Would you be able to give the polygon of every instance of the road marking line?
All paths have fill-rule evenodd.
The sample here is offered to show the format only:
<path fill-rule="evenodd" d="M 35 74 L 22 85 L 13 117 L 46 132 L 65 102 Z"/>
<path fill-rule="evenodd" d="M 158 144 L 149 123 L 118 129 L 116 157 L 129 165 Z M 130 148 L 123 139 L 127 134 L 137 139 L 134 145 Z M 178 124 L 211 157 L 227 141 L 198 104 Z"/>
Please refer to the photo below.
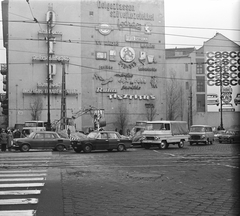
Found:
<path fill-rule="evenodd" d="M 224 165 L 227 167 L 233 168 L 237 168 L 238 169 L 240 167 L 229 165 Z"/>
<path fill-rule="evenodd" d="M 26 188 L 33 187 L 43 187 L 45 183 L 20 183 L 16 184 L 0 184 L 0 188 L 6 188 L 21 187 L 28 187 Z"/>
<path fill-rule="evenodd" d="M 11 190 L 13 191 L 8 190 L 6 191 L 0 191 L 0 195 L 27 195 L 40 194 L 41 192 L 41 190 Z"/>
<path fill-rule="evenodd" d="M 3 216 L 35 216 L 36 214 L 36 210 L 12 210 L 14 211 L 8 210 L 10 211 L 0 211 L 0 215 Z"/>
<path fill-rule="evenodd" d="M 0 205 L 12 205 L 27 204 L 36 204 L 38 203 L 38 199 L 36 198 L 29 198 L 25 199 L 1 199 L 0 201 Z"/>
<path fill-rule="evenodd" d="M 39 173 L 44 172 L 45 173 L 48 171 L 46 170 L 8 170 L 6 171 L 0 171 L 0 175 L 2 173 Z"/>
<path fill-rule="evenodd" d="M 41 176 L 45 176 L 48 174 L 44 173 L 21 173 L 17 174 L 1 174 L 0 176 L 3 177 L 21 177 L 19 176 L 24 177 L 25 176 L 26 177 L 30 177 L 28 176 L 34 177 Z"/>
<path fill-rule="evenodd" d="M 46 177 L 41 177 L 39 178 L 4 178 L 0 179 L 0 182 L 5 182 L 5 181 L 9 182 L 20 181 L 41 181 L 46 180 Z"/>

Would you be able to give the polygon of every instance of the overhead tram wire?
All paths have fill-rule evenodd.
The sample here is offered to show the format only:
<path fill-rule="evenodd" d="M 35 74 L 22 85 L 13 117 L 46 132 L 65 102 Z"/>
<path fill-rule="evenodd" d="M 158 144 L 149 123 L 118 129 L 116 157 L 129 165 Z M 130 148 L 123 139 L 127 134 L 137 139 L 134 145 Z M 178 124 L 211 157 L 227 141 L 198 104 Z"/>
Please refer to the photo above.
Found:
<path fill-rule="evenodd" d="M 38 23 L 40 30 L 42 30 L 42 29 L 39 22 L 38 21 L 34 15 L 32 9 L 30 5 L 29 0 L 26 0 L 27 3 L 29 7 L 32 17 L 34 22 Z"/>
<path fill-rule="evenodd" d="M 66 39 L 68 40 L 55 40 L 55 42 L 62 43 L 66 43 L 79 44 L 84 45 L 82 44 L 89 45 L 96 45 L 96 41 L 81 41 L 70 39 Z M 38 41 L 45 41 L 45 39 L 41 39 L 37 38 L 33 39 L 34 38 L 10 38 L 9 40 L 21 40 Z M 185 46 L 190 46 L 188 47 L 184 47 L 186 48 L 198 46 L 203 46 L 203 44 L 170 44 L 166 43 L 163 45 L 174 45 Z M 224 47 L 228 48 L 235 47 L 235 45 L 230 45 L 232 46 L 226 45 L 204 45 L 210 47 L 212 46 L 217 47 Z M 150 44 L 157 45 L 162 45 L 164 44 L 158 43 L 152 43 Z M 125 42 L 117 42 L 120 44 L 125 44 Z M 157 50 L 167 50 L 165 49 L 154 49 Z M 104 43 L 104 41 L 99 41 L 102 42 Z M 228 40 L 223 40 L 226 41 Z M 117 46 L 120 47 L 122 46 Z M 173 49 L 175 48 L 170 48 Z M 124 47 L 123 45 L 122 47 Z"/>
<path fill-rule="evenodd" d="M 209 40 L 209 37 L 205 37 L 189 35 L 182 35 L 176 34 L 164 33 L 156 32 L 152 32 L 152 34 L 159 35 L 177 37 L 183 37 L 195 39 L 204 39 Z M 95 26 L 83 26 L 75 25 L 71 24 L 70 26 L 69 24 L 64 26 L 73 27 L 78 27 L 95 29 Z M 25 21 L 13 20 L 8 22 L 14 22 L 31 23 L 37 23 L 33 21 Z M 42 22 L 38 21 L 39 26 L 41 27 L 40 24 L 46 24 L 46 21 Z M 214 40 L 221 41 L 229 41 L 226 39 L 216 39 Z M 121 31 L 129 32 L 129 29 L 122 29 Z M 139 33 L 139 31 L 132 29 L 131 32 L 134 32 Z M 64 25 L 62 24 L 58 24 L 60 23 L 56 22 L 56 25 Z M 234 41 L 232 42 L 239 43 L 240 43 L 240 41 Z M 196 46 L 200 46 L 202 45 L 198 45 Z M 183 26 L 182 28 L 184 28 Z M 223 28 L 222 30 L 224 30 Z M 158 42 L 157 44 L 159 44 Z"/>

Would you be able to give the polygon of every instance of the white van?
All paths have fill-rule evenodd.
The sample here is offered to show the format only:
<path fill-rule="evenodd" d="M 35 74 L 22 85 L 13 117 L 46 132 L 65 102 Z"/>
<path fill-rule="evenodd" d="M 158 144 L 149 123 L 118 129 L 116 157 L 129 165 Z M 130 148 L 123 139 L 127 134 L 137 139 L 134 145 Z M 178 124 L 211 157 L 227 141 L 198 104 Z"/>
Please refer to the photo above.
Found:
<path fill-rule="evenodd" d="M 46 124 L 44 121 L 39 121 L 33 120 L 31 121 L 26 121 L 22 130 L 26 135 L 29 135 L 31 132 L 36 131 L 46 131 L 45 123 Z"/>
<path fill-rule="evenodd" d="M 187 122 L 183 121 L 147 121 L 145 130 L 142 135 L 142 142 L 144 149 L 148 149 L 152 146 L 157 146 L 161 149 L 165 149 L 169 147 L 170 144 L 174 144 L 173 145 L 177 144 L 179 148 L 183 148 L 184 146 L 184 142 L 189 140 L 188 139 L 189 135 L 187 134 L 189 133 L 188 128 Z"/>

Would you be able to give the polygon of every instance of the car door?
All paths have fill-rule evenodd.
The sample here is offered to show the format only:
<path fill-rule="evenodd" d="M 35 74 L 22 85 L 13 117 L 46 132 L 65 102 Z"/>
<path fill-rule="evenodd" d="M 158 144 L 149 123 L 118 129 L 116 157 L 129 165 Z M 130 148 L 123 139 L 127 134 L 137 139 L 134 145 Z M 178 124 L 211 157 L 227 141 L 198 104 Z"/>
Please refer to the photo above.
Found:
<path fill-rule="evenodd" d="M 100 150 L 104 150 L 109 148 L 109 143 L 108 136 L 106 132 L 102 132 L 100 133 L 99 133 L 94 142 L 95 143 L 94 146 L 95 148 L 93 149 Z"/>
<path fill-rule="evenodd" d="M 118 137 L 116 133 L 113 132 L 109 132 L 111 133 L 108 133 L 109 139 L 109 149 L 116 149 L 117 148 L 119 141 L 120 143 L 120 138 Z"/>
<path fill-rule="evenodd" d="M 44 146 L 44 134 L 42 133 L 36 133 L 34 137 L 33 138 L 32 142 L 29 144 L 31 144 L 31 148 L 36 149 L 43 148 Z"/>
<path fill-rule="evenodd" d="M 45 148 L 48 149 L 53 149 L 57 144 L 57 140 L 54 133 L 45 133 Z"/>

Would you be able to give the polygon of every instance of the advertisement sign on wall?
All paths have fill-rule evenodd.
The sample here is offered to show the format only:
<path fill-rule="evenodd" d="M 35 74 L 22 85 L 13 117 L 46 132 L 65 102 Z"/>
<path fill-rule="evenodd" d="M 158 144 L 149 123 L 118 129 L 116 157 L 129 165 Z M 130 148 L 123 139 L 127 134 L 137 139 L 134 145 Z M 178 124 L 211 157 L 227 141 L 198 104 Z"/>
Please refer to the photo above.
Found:
<path fill-rule="evenodd" d="M 222 89 L 222 112 L 233 112 L 240 111 L 240 52 L 236 51 L 219 51 L 215 52 L 210 52 L 206 53 L 206 65 L 207 87 L 207 112 L 220 112 L 220 99 L 221 87 Z"/>

